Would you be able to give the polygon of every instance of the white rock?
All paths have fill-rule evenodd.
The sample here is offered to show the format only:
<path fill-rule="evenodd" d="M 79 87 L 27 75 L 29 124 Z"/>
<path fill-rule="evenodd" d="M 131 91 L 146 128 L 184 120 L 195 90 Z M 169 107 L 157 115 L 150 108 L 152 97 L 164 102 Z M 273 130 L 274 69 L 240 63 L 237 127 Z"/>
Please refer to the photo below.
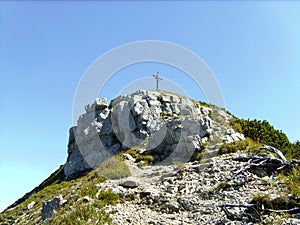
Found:
<path fill-rule="evenodd" d="M 29 210 L 37 203 L 34 201 L 30 202 L 25 208 L 25 210 Z"/>

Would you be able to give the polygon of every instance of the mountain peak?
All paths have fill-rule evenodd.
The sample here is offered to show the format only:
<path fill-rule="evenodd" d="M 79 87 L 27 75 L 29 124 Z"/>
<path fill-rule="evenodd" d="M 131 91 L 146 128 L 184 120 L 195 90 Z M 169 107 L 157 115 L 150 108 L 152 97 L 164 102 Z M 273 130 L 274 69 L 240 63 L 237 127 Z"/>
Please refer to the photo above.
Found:
<path fill-rule="evenodd" d="M 200 103 L 183 96 L 174 93 L 158 91 L 139 90 L 131 94 L 123 95 L 113 99 L 109 105 L 107 100 L 102 98 L 97 98 L 93 103 L 86 106 L 86 113 L 80 116 L 76 125 L 70 129 L 70 135 L 68 147 L 68 159 L 65 166 L 65 174 L 67 179 L 71 179 L 89 170 L 94 168 L 112 156 L 120 152 L 134 147 L 138 147 L 142 148 L 144 154 L 151 154 L 153 157 L 153 164 L 169 164 L 175 161 L 187 162 L 204 149 L 203 144 L 217 142 L 216 138 L 222 142 L 227 143 L 244 139 L 243 134 L 238 133 L 229 127 L 228 123 L 232 116 L 225 111 L 214 106 L 202 105 Z"/>

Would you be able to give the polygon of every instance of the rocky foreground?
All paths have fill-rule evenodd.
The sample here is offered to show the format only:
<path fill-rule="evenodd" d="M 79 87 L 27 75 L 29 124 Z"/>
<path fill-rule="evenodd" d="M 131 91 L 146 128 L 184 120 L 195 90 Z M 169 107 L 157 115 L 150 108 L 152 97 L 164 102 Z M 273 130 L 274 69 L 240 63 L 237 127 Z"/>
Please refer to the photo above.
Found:
<path fill-rule="evenodd" d="M 275 175 L 278 169 L 298 163 L 299 167 L 299 161 L 284 162 L 277 158 L 260 155 L 247 154 L 240 151 L 236 153 L 220 155 L 204 160 L 185 163 L 174 163 L 174 165 L 138 166 L 133 157 L 127 153 L 122 155 L 125 159 L 125 163 L 131 171 L 131 176 L 121 179 L 99 179 L 103 174 L 103 168 L 100 167 L 82 178 L 47 187 L 23 202 L 0 215 L 0 224 L 116 224 L 136 224 L 140 225 L 153 224 L 161 225 L 166 224 L 172 225 L 187 224 L 280 224 L 300 224 L 300 214 L 299 205 L 288 189 L 287 184 L 279 177 Z M 105 206 L 100 202 L 106 201 Z"/>
<path fill-rule="evenodd" d="M 271 200 L 280 199 L 287 196 L 288 190 L 281 180 L 274 176 L 266 176 L 256 175 L 257 171 L 250 171 L 246 169 L 249 164 L 245 159 L 248 156 L 239 153 L 231 155 L 225 155 L 212 158 L 201 163 L 199 162 L 187 163 L 177 166 L 148 166 L 140 168 L 130 161 L 127 161 L 134 176 L 121 180 L 109 180 L 102 184 L 102 187 L 111 189 L 116 193 L 123 196 L 132 194 L 134 200 L 121 203 L 114 206 L 107 206 L 105 210 L 109 212 L 114 224 L 183 224 L 296 224 L 300 224 L 300 213 L 296 214 L 292 217 L 284 213 L 263 213 L 258 210 L 241 207 L 221 207 L 227 204 L 249 204 L 255 197 L 262 196 L 268 196 Z"/>

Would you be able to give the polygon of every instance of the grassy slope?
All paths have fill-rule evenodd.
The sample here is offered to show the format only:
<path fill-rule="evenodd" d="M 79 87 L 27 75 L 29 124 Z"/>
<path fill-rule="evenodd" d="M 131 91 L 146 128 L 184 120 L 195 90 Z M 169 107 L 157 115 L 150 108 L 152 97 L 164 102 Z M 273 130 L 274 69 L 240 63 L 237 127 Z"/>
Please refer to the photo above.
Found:
<path fill-rule="evenodd" d="M 113 173 L 115 177 L 113 178 L 121 178 L 129 176 L 131 174 L 127 166 L 122 162 L 112 158 L 104 163 L 102 166 L 82 177 L 72 180 L 63 180 L 63 167 L 61 167 L 40 185 L 31 192 L 26 195 L 9 208 L 0 214 L 0 224 L 4 225 L 5 224 L 9 225 L 15 222 L 18 224 L 36 224 L 41 222 L 41 211 L 43 201 L 51 200 L 53 197 L 61 195 L 67 202 L 57 213 L 53 218 L 52 224 L 86 224 L 90 220 L 92 224 L 102 224 L 110 222 L 108 215 L 101 209 L 108 204 L 114 204 L 118 202 L 120 198 L 109 190 L 102 190 L 98 184 L 106 180 L 105 175 L 108 176 Z M 35 202 L 34 206 L 30 209 L 25 209 L 31 202 Z M 87 196 L 93 200 L 90 202 L 86 202 L 82 199 Z"/>

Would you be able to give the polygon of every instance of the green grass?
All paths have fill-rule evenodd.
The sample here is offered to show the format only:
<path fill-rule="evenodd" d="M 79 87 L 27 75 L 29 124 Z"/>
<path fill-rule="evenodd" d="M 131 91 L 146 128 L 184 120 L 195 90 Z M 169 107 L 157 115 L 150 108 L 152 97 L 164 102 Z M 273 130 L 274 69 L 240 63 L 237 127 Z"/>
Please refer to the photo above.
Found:
<path fill-rule="evenodd" d="M 68 204 L 59 210 L 53 217 L 51 223 L 50 221 L 44 224 L 71 225 L 100 224 L 111 224 L 111 220 L 108 214 L 103 211 L 103 207 L 107 205 L 114 205 L 119 202 L 119 196 L 111 192 L 111 190 L 98 190 L 97 197 L 90 202 L 85 203 L 81 202 L 76 204 Z"/>
<path fill-rule="evenodd" d="M 135 157 L 135 162 L 138 163 L 139 166 L 144 166 L 148 165 L 152 163 L 154 159 L 153 155 L 148 154 L 144 154 L 140 153 L 140 146 L 135 146 L 137 147 L 133 147 L 123 152 L 122 153 L 122 154 L 127 153 L 125 154 L 130 154 L 134 159 Z"/>
<path fill-rule="evenodd" d="M 140 162 L 143 161 L 147 162 L 147 165 L 153 161 L 154 159 L 155 158 L 151 155 L 140 155 L 136 158 L 136 162 Z"/>
<path fill-rule="evenodd" d="M 244 151 L 248 153 L 251 152 L 253 153 L 257 151 L 260 146 L 260 144 L 254 141 L 249 138 L 244 139 L 246 140 L 236 141 L 231 143 L 223 144 L 220 148 L 218 154 L 218 155 L 234 153 L 238 151 Z"/>
<path fill-rule="evenodd" d="M 296 167 L 298 168 L 293 168 L 291 172 L 287 173 L 281 173 L 277 176 L 286 184 L 289 191 L 293 196 L 295 198 L 300 198 L 300 167 Z"/>
<path fill-rule="evenodd" d="M 197 154 L 195 158 L 195 160 L 200 161 L 202 161 L 204 158 L 206 154 L 206 153 L 204 150 L 198 153 Z"/>
<path fill-rule="evenodd" d="M 200 108 L 201 104 L 193 99 L 190 98 L 190 99 L 193 104 L 195 108 Z"/>
<path fill-rule="evenodd" d="M 160 115 L 165 118 L 170 118 L 171 116 L 172 115 L 166 112 L 162 111 L 161 113 L 160 111 Z"/>
<path fill-rule="evenodd" d="M 132 193 L 128 193 L 130 194 L 126 194 L 124 197 L 125 200 L 128 201 L 132 201 L 136 199 L 137 198 L 136 194 Z"/>
<path fill-rule="evenodd" d="M 59 214 L 54 215 L 52 221 L 48 221 L 43 224 L 48 225 L 80 225 L 93 224 L 98 225 L 111 224 L 111 220 L 109 217 L 109 215 L 104 212 L 96 203 L 90 204 L 86 203 L 86 204 L 75 205 L 75 207 L 71 209 L 71 211 L 70 212 L 66 211 L 66 213 L 64 214 L 57 213 Z"/>
<path fill-rule="evenodd" d="M 110 224 L 109 215 L 103 211 L 103 207 L 107 205 L 113 205 L 119 202 L 119 196 L 110 190 L 105 190 L 98 188 L 100 187 L 96 185 L 106 180 L 101 176 L 99 176 L 99 172 L 93 171 L 84 179 L 82 183 L 78 189 L 78 196 L 67 202 L 68 203 L 56 212 L 58 213 L 54 215 L 51 221 L 45 224 L 68 224 L 72 225 L 75 224 L 81 225 L 89 223 L 90 224 Z M 82 201 L 76 202 L 78 199 L 86 196 L 90 197 L 91 201 L 89 202 L 84 202 Z"/>
<path fill-rule="evenodd" d="M 157 91 L 162 95 L 160 96 L 165 95 L 174 95 L 180 98 L 186 98 L 186 97 L 177 93 L 167 91 L 159 90 Z"/>
<path fill-rule="evenodd" d="M 208 115 L 211 119 L 215 121 L 224 125 L 225 123 L 224 119 L 219 115 L 218 111 L 210 111 Z"/>
<path fill-rule="evenodd" d="M 102 163 L 101 164 L 95 171 L 100 175 L 108 179 L 118 179 L 125 178 L 131 175 L 130 171 L 128 167 L 125 163 L 125 162 L 118 160 L 115 158 L 113 157 L 108 160 Z"/>
<path fill-rule="evenodd" d="M 184 166 L 185 164 L 183 162 L 179 161 L 175 161 L 173 162 L 171 163 L 179 168 L 185 167 Z"/>
<path fill-rule="evenodd" d="M 126 153 L 126 154 L 130 154 L 133 158 L 137 158 L 138 156 L 139 154 L 140 156 L 140 148 L 139 146 L 135 146 L 135 147 L 130 148 L 123 152 L 121 152 L 121 154 Z"/>
<path fill-rule="evenodd" d="M 261 209 L 263 207 L 262 206 L 268 209 L 278 210 L 282 210 L 294 208 L 296 205 L 297 207 L 297 202 L 293 199 L 289 198 L 286 194 L 282 194 L 275 198 L 268 194 L 264 193 L 257 193 L 259 194 L 254 194 L 252 199 L 250 202 L 251 204 L 255 204 L 257 205 L 257 209 Z"/>
<path fill-rule="evenodd" d="M 214 186 L 212 188 L 209 192 L 210 194 L 214 194 L 224 190 L 230 187 L 230 186 L 227 181 L 221 181 Z"/>
<path fill-rule="evenodd" d="M 80 190 L 79 191 L 79 196 L 84 197 L 84 196 L 88 196 L 94 198 L 96 195 L 98 191 L 98 186 L 97 188 L 96 184 L 100 183 L 98 182 L 94 180 L 94 181 L 89 182 L 84 184 Z"/>
<path fill-rule="evenodd" d="M 62 197 L 68 201 L 67 205 L 71 206 L 77 199 L 86 195 L 91 197 L 95 196 L 96 190 L 96 184 L 105 181 L 105 178 L 99 176 L 99 174 L 94 171 L 92 171 L 85 176 L 74 180 L 62 181 L 59 170 L 54 173 L 47 179 L 42 183 L 44 188 L 40 190 L 33 194 L 28 198 L 17 205 L 11 210 L 7 210 L 0 214 L 0 224 L 12 224 L 18 219 L 18 224 L 36 224 L 40 223 L 41 219 L 41 214 L 42 202 L 50 200 L 55 196 L 62 195 Z M 32 201 L 36 202 L 32 209 L 26 210 L 25 209 L 28 204 L 32 202 Z M 30 219 L 19 219 L 25 215 L 30 215 Z M 68 198 L 73 195 L 72 199 Z M 68 224 L 74 224 L 73 222 Z"/>
<path fill-rule="evenodd" d="M 30 192 L 25 195 L 21 198 L 19 199 L 12 205 L 9 207 L 15 207 L 15 206 L 20 204 L 25 201 L 31 196 L 35 193 L 36 193 L 44 189 L 44 188 L 53 184 L 58 184 L 64 180 L 64 167 L 62 164 L 59 168 L 46 179 L 37 187 L 36 187 Z"/>
<path fill-rule="evenodd" d="M 119 200 L 119 196 L 111 191 L 112 190 L 100 190 L 97 194 L 97 196 L 96 196 L 98 200 L 100 200 L 102 204 L 105 204 L 102 206 L 113 204 L 113 205 L 117 203 Z"/>
<path fill-rule="evenodd" d="M 28 199 L 21 203 L 17 205 L 14 209 L 1 213 L 0 220 L 0 224 L 11 224 L 22 215 L 25 213 L 29 213 L 34 215 L 33 216 L 32 220 L 37 220 L 41 219 L 40 207 L 41 209 L 42 207 L 42 202 L 45 201 L 52 199 L 53 197 L 62 194 L 65 198 L 69 193 L 69 188 L 72 186 L 73 182 L 71 181 L 63 181 L 63 182 L 52 184 L 46 187 L 45 188 L 29 197 Z M 25 208 L 30 202 L 35 201 L 36 203 L 33 208 L 27 211 Z M 24 221 L 19 221 L 18 224 L 22 224 L 26 222 Z M 33 213 L 35 212 L 40 212 L 38 213 Z"/>
<path fill-rule="evenodd" d="M 49 200 L 55 196 L 62 194 L 62 195 L 66 196 L 68 191 L 63 191 L 68 189 L 73 183 L 73 181 L 63 181 L 64 175 L 64 171 L 63 173 L 64 167 L 62 166 L 53 173 L 44 181 L 36 188 L 34 190 L 28 197 L 24 197 L 17 201 L 17 204 L 10 210 L 3 211 L 0 215 L 0 224 L 11 224 L 23 214 L 29 212 L 40 212 L 40 208 L 42 207 L 42 201 L 46 201 Z M 25 209 L 28 204 L 33 201 L 37 202 L 33 207 L 33 208 L 27 211 Z M 41 217 L 40 213 L 33 213 L 33 217 L 32 220 L 37 220 Z M 24 221 L 19 221 L 19 225 L 25 223 Z"/>
<path fill-rule="evenodd" d="M 166 121 L 174 120 L 183 118 L 185 116 L 179 115 L 172 115 L 168 113 L 164 112 L 161 112 L 160 114 L 162 118 Z"/>

